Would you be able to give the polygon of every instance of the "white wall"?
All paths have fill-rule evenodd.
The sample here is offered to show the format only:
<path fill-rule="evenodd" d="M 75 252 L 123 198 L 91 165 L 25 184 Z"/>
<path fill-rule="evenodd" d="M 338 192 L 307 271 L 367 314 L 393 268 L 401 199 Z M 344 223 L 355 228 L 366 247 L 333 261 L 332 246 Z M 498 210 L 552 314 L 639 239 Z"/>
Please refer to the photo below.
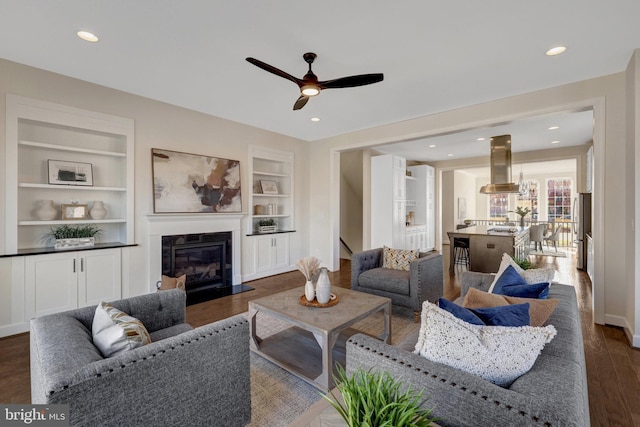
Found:
<path fill-rule="evenodd" d="M 456 201 L 455 192 L 454 171 L 443 171 L 441 181 L 441 213 L 442 235 L 442 240 L 443 244 L 449 243 L 449 238 L 447 234 L 447 231 L 455 230 L 454 213 Z"/>
<path fill-rule="evenodd" d="M 248 195 L 251 190 L 250 179 L 248 175 L 248 144 L 261 145 L 294 152 L 295 158 L 295 224 L 297 232 L 291 235 L 291 261 L 307 255 L 309 220 L 309 159 L 307 142 L 141 97 L 0 59 L 0 94 L 11 93 L 61 104 L 135 119 L 135 241 L 140 245 L 130 250 L 132 256 L 129 294 L 134 295 L 148 292 L 150 280 L 147 276 L 147 266 L 149 262 L 147 243 L 146 215 L 153 213 L 151 160 L 150 153 L 152 147 L 240 160 L 242 177 L 243 212 L 248 212 Z M 5 130 L 5 101 L 0 103 L 0 127 L 0 164 L 4 164 Z M 6 276 L 6 266 L 9 261 L 5 258 L 0 260 L 5 265 L 0 265 L 0 284 L 10 282 L 10 278 Z M 0 212 L 4 212 L 4 174 L 0 174 Z M 4 288 L 0 288 L 0 313 L 9 296 Z M 0 254 L 4 251 L 4 235 L 0 235 Z M 215 103 L 215 93 L 211 100 Z M 3 223 L 0 232 L 4 233 Z"/>
<path fill-rule="evenodd" d="M 357 150 L 350 152 L 342 153 L 340 161 L 341 169 L 340 202 L 340 236 L 347 244 L 354 253 L 362 251 L 363 245 L 363 204 L 362 197 L 363 175 L 363 150 Z M 341 258 L 351 259 L 349 255 L 345 249 L 341 247 Z"/>
<path fill-rule="evenodd" d="M 596 211 L 594 232 L 595 258 L 595 320 L 603 323 L 605 314 L 624 318 L 628 316 L 625 258 L 626 240 L 635 238 L 625 230 L 630 223 L 627 212 L 619 208 L 625 204 L 628 183 L 625 172 L 625 72 L 511 97 L 342 135 L 315 142 L 310 148 L 316 171 L 340 180 L 332 174 L 334 152 L 346 149 L 369 147 L 387 143 L 451 132 L 547 113 L 593 107 L 596 111 L 595 135 L 594 142 L 596 167 L 594 196 Z M 311 200 L 311 222 L 315 225 L 310 231 L 311 252 L 325 259 L 337 259 L 336 236 L 325 232 L 331 229 L 332 196 L 319 182 L 311 182 L 310 192 L 319 196 Z"/>
<path fill-rule="evenodd" d="M 640 224 L 640 101 L 640 50 L 636 50 L 630 59 L 627 70 L 627 117 L 626 158 L 626 179 L 630 184 L 627 190 L 625 211 L 631 220 L 629 233 L 635 239 L 627 239 L 625 247 L 626 263 L 626 326 L 627 330 L 635 332 L 630 337 L 634 346 L 640 347 L 640 267 L 640 232 L 639 228 Z"/>
<path fill-rule="evenodd" d="M 475 185 L 476 181 L 474 176 L 462 171 L 454 171 L 454 205 L 453 220 L 454 224 L 462 224 L 465 219 L 471 219 L 476 209 L 476 201 L 478 196 L 482 196 L 475 190 Z M 462 218 L 459 217 L 459 205 L 461 197 L 465 200 L 466 206 L 466 215 Z"/>

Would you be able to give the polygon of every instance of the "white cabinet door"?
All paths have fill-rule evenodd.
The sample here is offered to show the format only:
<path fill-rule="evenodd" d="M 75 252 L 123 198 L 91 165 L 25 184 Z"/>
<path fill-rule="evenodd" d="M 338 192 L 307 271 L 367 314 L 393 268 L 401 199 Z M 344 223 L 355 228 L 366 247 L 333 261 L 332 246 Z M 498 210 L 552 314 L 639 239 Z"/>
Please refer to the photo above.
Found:
<path fill-rule="evenodd" d="M 48 254 L 25 257 L 25 289 L 26 319 L 69 310 L 96 304 L 102 301 L 113 301 L 121 298 L 121 249 L 105 249 L 90 251 L 78 251 L 55 254 Z"/>
<path fill-rule="evenodd" d="M 27 256 L 25 260 L 25 287 L 26 319 L 78 308 L 77 279 L 77 272 L 79 268 L 76 252 L 72 253 Z"/>
<path fill-rule="evenodd" d="M 393 222 L 392 247 L 396 249 L 404 249 L 406 246 L 406 202 L 402 201 L 393 201 Z"/>
<path fill-rule="evenodd" d="M 254 238 L 254 259 L 255 269 L 256 273 L 259 273 L 271 270 L 272 268 L 272 260 L 273 238 L 270 234 L 266 236 L 262 236 Z"/>
<path fill-rule="evenodd" d="M 281 268 L 289 266 L 289 255 L 290 251 L 289 246 L 289 234 L 274 235 L 273 259 L 273 268 Z"/>
<path fill-rule="evenodd" d="M 109 250 L 85 251 L 79 258 L 80 269 L 78 278 L 79 282 L 78 286 L 79 306 L 96 305 L 103 301 L 107 302 L 116 300 L 121 298 L 121 251 L 118 249 L 107 249 Z"/>

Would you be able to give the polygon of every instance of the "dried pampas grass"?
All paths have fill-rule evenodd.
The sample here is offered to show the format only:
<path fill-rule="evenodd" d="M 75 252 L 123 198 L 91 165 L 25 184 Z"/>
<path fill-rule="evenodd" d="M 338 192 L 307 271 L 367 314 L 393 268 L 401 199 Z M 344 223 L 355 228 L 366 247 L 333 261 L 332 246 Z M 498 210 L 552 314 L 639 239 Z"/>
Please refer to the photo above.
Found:
<path fill-rule="evenodd" d="M 303 258 L 296 261 L 296 265 L 298 269 L 305 277 L 307 281 L 310 281 L 315 274 L 319 271 L 320 262 L 322 262 L 317 258 L 312 256 L 310 257 Z"/>

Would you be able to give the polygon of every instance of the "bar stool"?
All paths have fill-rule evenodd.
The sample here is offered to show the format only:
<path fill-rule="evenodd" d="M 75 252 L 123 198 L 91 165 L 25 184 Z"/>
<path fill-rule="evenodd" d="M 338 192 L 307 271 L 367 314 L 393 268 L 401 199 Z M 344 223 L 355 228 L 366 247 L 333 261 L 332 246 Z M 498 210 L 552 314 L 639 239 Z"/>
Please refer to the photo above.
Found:
<path fill-rule="evenodd" d="M 455 237 L 453 242 L 454 246 L 454 264 L 460 264 L 464 265 L 469 269 L 470 252 L 469 254 L 469 238 L 459 238 Z"/>

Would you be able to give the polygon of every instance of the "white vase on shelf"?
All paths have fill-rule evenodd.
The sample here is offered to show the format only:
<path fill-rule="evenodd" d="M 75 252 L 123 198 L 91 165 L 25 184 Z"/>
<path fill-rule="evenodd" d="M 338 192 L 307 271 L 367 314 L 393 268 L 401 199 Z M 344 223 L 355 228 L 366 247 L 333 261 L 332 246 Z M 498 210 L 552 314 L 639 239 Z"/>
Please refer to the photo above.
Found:
<path fill-rule="evenodd" d="M 90 213 L 91 218 L 94 219 L 98 220 L 103 219 L 107 216 L 107 210 L 106 210 L 102 201 L 94 201 L 93 207 L 91 208 Z"/>
<path fill-rule="evenodd" d="M 326 267 L 322 267 L 316 284 L 316 298 L 319 304 L 325 304 L 329 302 L 331 294 L 331 285 L 328 274 L 328 271 Z"/>
<path fill-rule="evenodd" d="M 313 283 L 311 280 L 307 280 L 305 284 L 305 298 L 310 302 L 314 300 L 315 296 L 315 291 Z"/>
<path fill-rule="evenodd" d="M 42 200 L 39 207 L 36 212 L 36 216 L 41 220 L 52 220 L 56 219 L 58 212 L 54 205 L 53 200 Z"/>

